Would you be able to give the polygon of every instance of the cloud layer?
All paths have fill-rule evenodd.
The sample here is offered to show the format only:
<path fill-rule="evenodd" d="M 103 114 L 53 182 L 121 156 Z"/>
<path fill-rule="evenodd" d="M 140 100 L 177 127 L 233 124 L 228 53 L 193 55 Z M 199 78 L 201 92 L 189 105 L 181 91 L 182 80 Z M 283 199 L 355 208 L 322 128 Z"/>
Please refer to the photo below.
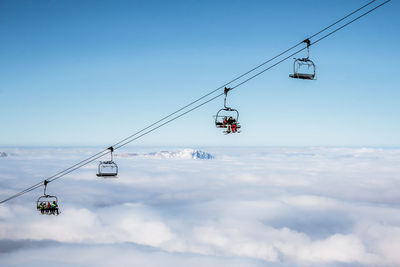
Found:
<path fill-rule="evenodd" d="M 40 190 L 0 206 L 0 265 L 41 266 L 41 259 L 36 256 L 44 249 L 52 255 L 47 261 L 53 265 L 64 266 L 75 264 L 86 266 L 109 266 L 112 258 L 116 265 L 153 266 L 300 266 L 356 266 L 375 265 L 400 266 L 400 213 L 399 178 L 400 149 L 342 148 L 240 148 L 224 149 L 210 148 L 206 150 L 216 159 L 204 161 L 182 158 L 117 157 L 120 173 L 118 179 L 104 179 L 95 177 L 96 165 L 91 165 L 49 185 L 48 192 L 59 197 L 62 214 L 58 217 L 37 215 L 34 201 L 42 194 Z M 92 151 L 88 149 L 31 150 L 1 149 L 12 156 L 0 159 L 0 196 L 4 198 L 50 174 L 64 168 Z"/>

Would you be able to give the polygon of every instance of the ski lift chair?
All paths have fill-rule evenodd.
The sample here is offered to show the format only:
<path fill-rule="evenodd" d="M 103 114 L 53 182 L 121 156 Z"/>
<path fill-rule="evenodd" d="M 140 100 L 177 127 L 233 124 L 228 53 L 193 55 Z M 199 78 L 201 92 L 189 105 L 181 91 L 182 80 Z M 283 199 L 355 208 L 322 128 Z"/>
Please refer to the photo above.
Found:
<path fill-rule="evenodd" d="M 48 182 L 46 179 L 44 182 L 45 189 L 44 187 L 44 194 L 37 199 L 36 206 L 37 210 L 40 211 L 41 216 L 42 215 L 59 215 L 58 202 L 58 198 L 55 196 L 46 194 L 46 190 Z"/>
<path fill-rule="evenodd" d="M 98 166 L 98 171 L 97 176 L 100 177 L 107 177 L 111 178 L 112 177 L 116 177 L 118 174 L 118 168 L 117 164 L 113 161 L 113 154 L 112 154 L 114 150 L 113 147 L 108 148 L 110 151 L 111 156 L 111 160 L 109 161 L 100 161 L 99 165 Z"/>
<path fill-rule="evenodd" d="M 309 59 L 309 48 L 311 44 L 310 39 L 305 39 L 307 40 L 302 41 L 307 44 L 307 57 L 305 58 L 294 58 L 293 69 L 293 74 L 290 74 L 289 77 L 299 79 L 311 80 L 315 80 L 316 78 L 316 66 L 313 61 Z"/>
<path fill-rule="evenodd" d="M 238 121 L 239 117 L 239 112 L 235 109 L 226 106 L 226 100 L 228 91 L 232 89 L 231 88 L 227 88 L 225 87 L 224 91 L 225 95 L 224 104 L 224 108 L 220 109 L 214 117 L 215 117 L 215 125 L 217 128 L 221 128 L 225 129 L 224 133 L 226 134 L 233 133 L 239 133 L 238 129 L 241 128 L 241 127 Z M 233 130 L 234 126 L 237 129 Z"/>

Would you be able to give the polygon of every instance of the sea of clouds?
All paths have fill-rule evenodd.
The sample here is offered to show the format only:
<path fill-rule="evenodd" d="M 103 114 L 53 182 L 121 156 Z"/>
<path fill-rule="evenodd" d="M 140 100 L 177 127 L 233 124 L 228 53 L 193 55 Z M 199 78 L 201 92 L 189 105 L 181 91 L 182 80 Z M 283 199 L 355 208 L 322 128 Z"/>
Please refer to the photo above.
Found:
<path fill-rule="evenodd" d="M 114 158 L 119 166 L 118 179 L 96 178 L 96 162 L 49 184 L 48 193 L 57 195 L 60 203 L 61 216 L 42 216 L 35 210 L 35 201 L 44 192 L 39 189 L 0 205 L 0 266 L 272 266 L 400 266 L 400 149 L 360 148 L 334 148 L 312 147 L 308 148 L 205 148 L 201 150 L 161 149 L 146 148 L 118 151 Z M 3 199 L 73 164 L 97 151 L 91 148 L 0 148 L 3 155 L 0 159 L 0 198 Z"/>

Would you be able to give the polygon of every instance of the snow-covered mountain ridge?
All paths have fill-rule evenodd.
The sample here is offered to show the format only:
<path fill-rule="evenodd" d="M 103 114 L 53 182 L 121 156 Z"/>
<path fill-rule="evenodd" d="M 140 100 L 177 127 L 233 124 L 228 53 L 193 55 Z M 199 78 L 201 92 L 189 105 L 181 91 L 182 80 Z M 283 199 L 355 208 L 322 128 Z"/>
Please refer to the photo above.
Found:
<path fill-rule="evenodd" d="M 0 157 L 7 157 L 8 155 L 4 152 L 0 152 Z"/>
<path fill-rule="evenodd" d="M 200 150 L 190 149 L 181 149 L 183 150 L 173 151 L 164 151 L 145 153 L 127 153 L 117 154 L 114 156 L 123 158 L 138 157 L 146 158 L 163 159 L 169 158 L 178 159 L 212 159 L 215 157 L 209 153 Z"/>

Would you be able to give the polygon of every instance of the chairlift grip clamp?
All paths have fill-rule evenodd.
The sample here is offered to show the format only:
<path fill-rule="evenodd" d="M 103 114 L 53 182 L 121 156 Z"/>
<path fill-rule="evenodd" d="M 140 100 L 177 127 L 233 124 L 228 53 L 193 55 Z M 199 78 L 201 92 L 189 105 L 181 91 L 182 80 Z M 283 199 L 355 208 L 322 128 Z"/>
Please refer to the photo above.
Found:
<path fill-rule="evenodd" d="M 227 96 L 228 93 L 232 88 L 225 87 L 224 90 L 224 94 Z"/>
<path fill-rule="evenodd" d="M 302 43 L 306 43 L 308 48 L 310 45 L 311 47 L 311 40 L 310 42 L 309 38 L 308 38 L 303 41 L 302 42 Z"/>

